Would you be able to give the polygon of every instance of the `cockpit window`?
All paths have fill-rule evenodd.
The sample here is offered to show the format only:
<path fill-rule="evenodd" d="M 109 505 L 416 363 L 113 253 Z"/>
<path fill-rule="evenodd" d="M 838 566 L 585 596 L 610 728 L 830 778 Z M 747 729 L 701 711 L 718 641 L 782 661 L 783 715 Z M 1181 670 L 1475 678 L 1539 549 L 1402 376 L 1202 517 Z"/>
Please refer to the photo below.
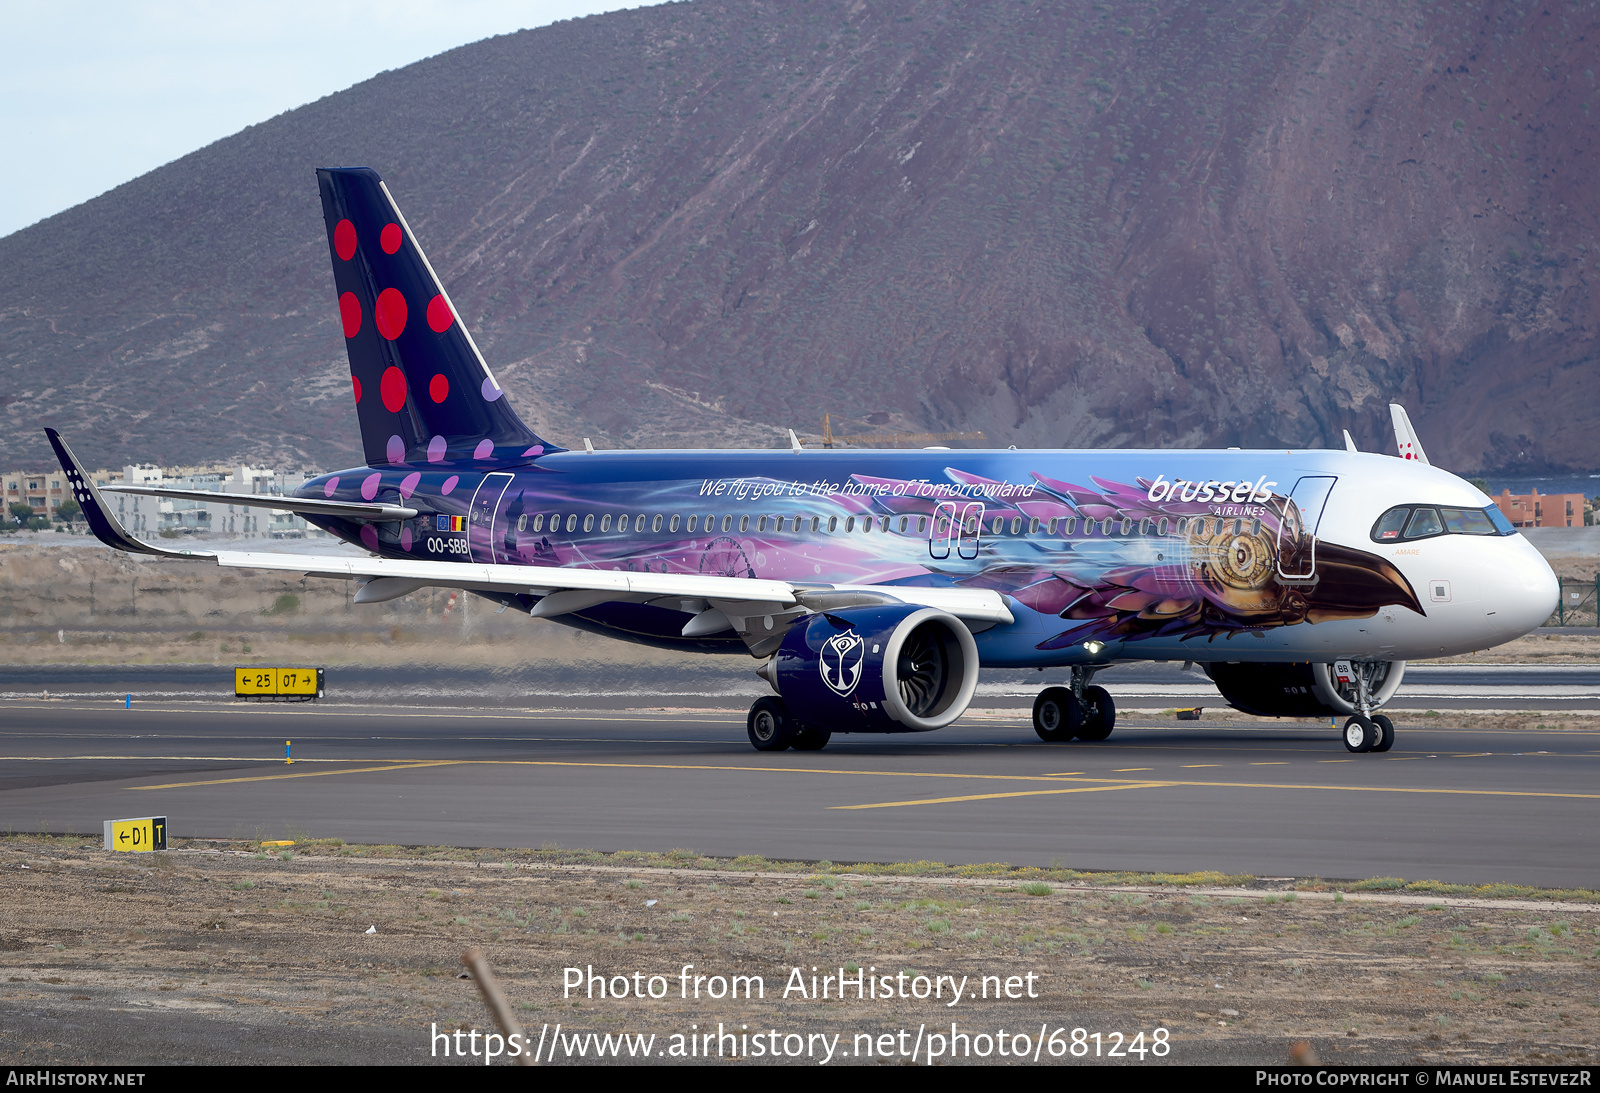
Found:
<path fill-rule="evenodd" d="M 1505 536 L 1515 534 L 1516 530 L 1504 513 L 1496 506 L 1491 506 L 1486 512 L 1492 524 L 1500 535 Z"/>
<path fill-rule="evenodd" d="M 1485 510 L 1423 505 L 1404 505 L 1387 510 L 1375 524 L 1371 533 L 1372 540 L 1380 543 L 1422 539 L 1445 534 L 1456 534 L 1490 536 L 1516 534 L 1516 530 L 1495 505 Z"/>
<path fill-rule="evenodd" d="M 1481 510 L 1467 509 L 1453 509 L 1443 508 L 1439 510 L 1443 519 L 1445 531 L 1452 534 L 1493 535 L 1497 533 L 1487 513 Z"/>
<path fill-rule="evenodd" d="M 1397 540 L 1401 537 L 1410 509 L 1403 507 L 1390 510 L 1383 515 L 1375 526 L 1372 535 L 1373 540 L 1381 542 Z"/>
<path fill-rule="evenodd" d="M 1409 539 L 1428 537 L 1443 533 L 1443 526 L 1437 511 L 1430 507 L 1420 507 L 1415 509 L 1406 529 L 1405 537 Z"/>

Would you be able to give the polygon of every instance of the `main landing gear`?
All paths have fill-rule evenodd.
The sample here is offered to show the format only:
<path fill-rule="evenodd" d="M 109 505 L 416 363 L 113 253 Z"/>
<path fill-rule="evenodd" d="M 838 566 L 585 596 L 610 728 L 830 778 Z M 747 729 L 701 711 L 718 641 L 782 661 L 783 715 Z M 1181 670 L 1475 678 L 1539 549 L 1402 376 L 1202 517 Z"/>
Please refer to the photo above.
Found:
<path fill-rule="evenodd" d="M 789 713 L 787 705 L 781 698 L 766 696 L 759 699 L 751 706 L 747 719 L 747 731 L 751 744 L 759 751 L 780 751 L 792 748 L 798 751 L 818 751 L 823 749 L 831 738 L 831 733 L 798 721 Z"/>
<path fill-rule="evenodd" d="M 1075 738 L 1087 741 L 1101 741 L 1107 739 L 1114 729 L 1116 713 L 1113 699 L 1103 687 L 1088 684 L 1096 669 L 1073 667 L 1071 686 L 1045 688 L 1034 702 L 1033 723 L 1037 735 L 1046 742 L 1067 742 Z"/>

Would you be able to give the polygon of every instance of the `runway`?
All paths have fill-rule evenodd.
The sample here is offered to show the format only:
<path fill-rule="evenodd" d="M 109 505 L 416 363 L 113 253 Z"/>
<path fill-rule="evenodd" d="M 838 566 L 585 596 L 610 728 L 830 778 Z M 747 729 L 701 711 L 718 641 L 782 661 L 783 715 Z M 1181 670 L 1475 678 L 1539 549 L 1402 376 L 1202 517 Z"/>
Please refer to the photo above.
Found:
<path fill-rule="evenodd" d="M 14 697 L 0 704 L 0 830 L 98 832 L 105 818 L 164 814 L 178 837 L 341 838 L 349 842 L 661 850 L 684 846 L 706 854 L 814 860 L 1058 863 L 1077 869 L 1196 871 L 1355 879 L 1377 877 L 1600 888 L 1600 858 L 1592 841 L 1600 805 L 1600 727 L 1505 729 L 1479 718 L 1397 716 L 1399 740 L 1388 755 L 1348 755 L 1324 722 L 1238 727 L 1125 716 L 1106 743 L 1044 745 L 1033 734 L 1023 707 L 968 717 L 938 733 L 904 737 L 837 736 L 823 753 L 755 753 L 745 740 L 742 703 L 565 699 L 536 708 L 347 704 L 273 707 L 209 701 L 32 700 Z M 283 763 L 284 740 L 293 739 L 294 765 Z"/>
<path fill-rule="evenodd" d="M 332 701 L 410 706 L 496 706 L 515 708 L 554 703 L 611 706 L 708 703 L 741 709 L 770 689 L 756 676 L 747 657 L 700 657 L 672 667 L 589 664 L 466 670 L 423 667 L 336 667 L 327 669 L 327 694 Z M 1600 664 L 1516 665 L 1456 663 L 1408 665 L 1402 689 L 1389 706 L 1398 710 L 1546 709 L 1554 710 L 1600 709 Z M 210 665 L 60 666 L 0 666 L 0 700 L 44 696 L 73 700 L 230 700 L 233 686 L 231 669 Z M 1096 677 L 1123 707 L 1225 706 L 1220 694 L 1198 668 L 1185 671 L 1179 662 L 1119 664 Z M 1029 707 L 1041 687 L 1068 680 L 1066 671 L 986 670 L 981 675 L 975 706 Z"/>

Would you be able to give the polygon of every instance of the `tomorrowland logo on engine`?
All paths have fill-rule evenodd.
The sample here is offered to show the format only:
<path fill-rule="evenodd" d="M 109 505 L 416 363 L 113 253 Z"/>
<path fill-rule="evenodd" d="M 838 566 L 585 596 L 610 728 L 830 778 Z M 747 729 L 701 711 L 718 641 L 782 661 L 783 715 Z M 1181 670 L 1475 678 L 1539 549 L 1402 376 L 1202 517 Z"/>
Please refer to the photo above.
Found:
<path fill-rule="evenodd" d="M 852 630 L 831 637 L 823 646 L 819 654 L 819 670 L 824 683 L 839 696 L 849 696 L 856 688 L 863 674 L 864 640 Z"/>

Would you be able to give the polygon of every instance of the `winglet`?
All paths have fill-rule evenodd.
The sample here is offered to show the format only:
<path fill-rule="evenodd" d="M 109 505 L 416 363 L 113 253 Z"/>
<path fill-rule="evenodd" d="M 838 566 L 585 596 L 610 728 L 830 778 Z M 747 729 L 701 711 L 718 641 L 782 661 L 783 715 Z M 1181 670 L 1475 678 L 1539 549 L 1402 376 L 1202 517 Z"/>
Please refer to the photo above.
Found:
<path fill-rule="evenodd" d="M 175 557 L 211 557 L 209 552 L 174 551 L 152 546 L 136 539 L 125 530 L 111 513 L 102 496 L 80 463 L 66 445 L 56 430 L 47 427 L 44 431 L 55 452 L 69 483 L 74 498 L 79 504 L 92 531 L 102 543 L 121 551 Z"/>
<path fill-rule="evenodd" d="M 1353 453 L 1360 452 L 1347 428 L 1343 432 L 1346 451 Z"/>
<path fill-rule="evenodd" d="M 1406 460 L 1414 460 L 1426 464 L 1431 464 L 1418 440 L 1405 408 L 1398 404 L 1390 404 L 1391 415 L 1395 431 L 1399 457 Z"/>
<path fill-rule="evenodd" d="M 803 452 L 803 447 L 792 428 L 788 430 L 788 438 L 790 442 L 790 449 L 794 452 Z"/>

